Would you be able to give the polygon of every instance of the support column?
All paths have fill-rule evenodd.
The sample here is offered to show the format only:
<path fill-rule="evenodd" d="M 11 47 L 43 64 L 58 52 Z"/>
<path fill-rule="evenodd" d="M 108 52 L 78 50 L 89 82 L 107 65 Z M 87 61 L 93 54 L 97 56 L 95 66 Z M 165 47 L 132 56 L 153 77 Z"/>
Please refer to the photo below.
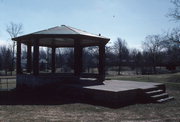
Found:
<path fill-rule="evenodd" d="M 16 67 L 16 73 L 18 74 L 22 74 L 21 61 L 21 42 L 17 41 L 17 54 Z"/>
<path fill-rule="evenodd" d="M 34 39 L 34 43 L 33 56 L 33 73 L 34 75 L 38 75 L 39 73 L 39 41 L 37 38 L 35 41 Z"/>
<path fill-rule="evenodd" d="M 31 47 L 30 45 L 27 45 L 27 72 L 30 73 L 31 73 L 32 69 L 32 55 L 31 52 L 32 54 L 31 50 L 32 52 Z"/>
<path fill-rule="evenodd" d="M 82 57 L 83 49 L 80 44 L 80 39 L 79 41 L 78 39 L 74 41 L 74 69 L 75 77 L 76 75 L 79 79 L 82 71 Z"/>
<path fill-rule="evenodd" d="M 102 82 L 105 80 L 105 44 L 100 44 L 99 47 L 99 68 L 98 66 L 99 74 L 99 81 Z"/>
<path fill-rule="evenodd" d="M 79 48 L 79 59 L 80 57 L 79 62 L 79 66 L 80 72 L 79 70 L 80 74 L 81 74 L 83 70 L 83 47 L 81 45 Z"/>
<path fill-rule="evenodd" d="M 56 52 L 56 48 L 54 47 L 52 47 L 52 52 L 51 56 L 52 54 L 51 61 L 52 59 L 51 68 L 52 69 L 51 72 L 54 73 L 55 73 L 56 69 L 56 64 L 55 66 L 56 62 L 55 57 L 56 57 L 56 53 L 54 52 Z"/>

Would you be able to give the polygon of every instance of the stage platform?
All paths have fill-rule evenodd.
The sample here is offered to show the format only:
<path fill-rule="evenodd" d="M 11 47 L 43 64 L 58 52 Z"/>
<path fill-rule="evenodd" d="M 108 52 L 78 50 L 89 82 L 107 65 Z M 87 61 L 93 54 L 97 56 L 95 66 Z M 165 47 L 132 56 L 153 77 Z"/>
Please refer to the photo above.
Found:
<path fill-rule="evenodd" d="M 147 89 L 156 87 L 164 85 L 165 84 L 160 83 L 144 82 L 130 81 L 114 80 L 107 80 L 103 82 L 105 84 L 101 85 L 87 86 L 82 87 L 86 89 L 99 90 L 104 91 L 115 92 L 119 92 L 132 90 L 143 89 Z"/>
<path fill-rule="evenodd" d="M 72 93 L 77 97 L 86 98 L 87 100 L 91 100 L 101 105 L 116 106 L 116 107 L 129 105 L 130 104 L 142 103 L 153 102 L 157 102 L 157 100 L 161 100 L 168 97 L 167 95 L 161 95 L 162 94 L 168 94 L 166 93 L 165 92 L 165 85 L 161 83 L 143 82 L 130 81 L 116 80 L 107 80 L 102 83 L 104 84 L 96 85 L 91 85 L 84 83 L 86 82 L 82 80 L 80 84 L 74 84 L 68 85 L 69 90 L 75 89 L 70 93 Z M 153 96 L 156 96 L 158 97 L 154 99 Z M 160 95 L 159 97 L 156 95 Z M 153 94 L 150 93 L 153 92 Z"/>
<path fill-rule="evenodd" d="M 34 95 L 40 94 L 40 96 L 46 96 L 50 95 L 51 96 L 53 95 L 60 98 L 62 98 L 57 101 L 61 101 L 67 98 L 71 101 L 75 101 L 85 103 L 83 102 L 87 103 L 111 107 L 120 107 L 132 104 L 143 103 L 158 103 L 165 102 L 165 101 L 173 99 L 173 97 L 168 97 L 170 96 L 166 93 L 166 89 L 165 84 L 160 83 L 148 82 L 127 81 L 123 80 L 106 80 L 103 82 L 98 82 L 97 79 L 87 78 L 82 78 L 77 82 L 61 82 L 62 80 L 58 82 L 58 78 L 56 78 L 57 82 L 54 83 L 56 84 L 51 83 L 47 84 L 43 87 L 39 87 L 31 89 L 27 87 L 26 89 L 17 89 L 20 94 L 24 93 L 27 97 L 27 93 L 32 95 L 34 92 L 33 96 Z M 43 79 L 41 83 L 42 85 L 43 83 Z"/>

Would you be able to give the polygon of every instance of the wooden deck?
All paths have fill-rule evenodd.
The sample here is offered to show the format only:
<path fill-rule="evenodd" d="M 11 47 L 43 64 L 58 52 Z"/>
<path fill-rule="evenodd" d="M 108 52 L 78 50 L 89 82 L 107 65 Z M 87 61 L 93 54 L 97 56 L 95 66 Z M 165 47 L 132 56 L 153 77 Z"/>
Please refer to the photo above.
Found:
<path fill-rule="evenodd" d="M 114 80 L 106 80 L 105 82 L 104 80 L 104 85 L 87 86 L 83 87 L 83 88 L 87 89 L 96 90 L 106 91 L 115 92 L 127 91 L 132 90 L 145 89 L 152 88 L 163 85 L 164 84 L 159 83 L 145 82 L 130 81 Z"/>
<path fill-rule="evenodd" d="M 152 96 L 147 96 L 146 93 L 146 91 L 155 91 L 159 90 L 165 93 L 165 85 L 161 83 L 143 82 L 130 81 L 114 80 L 107 80 L 103 82 L 105 83 L 104 84 L 96 85 L 85 85 L 82 83 L 84 85 L 78 84 L 68 85 L 69 88 L 71 86 L 70 90 L 71 89 L 75 88 L 74 89 L 73 93 L 80 97 L 85 98 L 90 101 L 92 101 L 91 100 L 100 105 L 106 105 L 112 107 L 116 107 L 127 106 L 125 105 L 140 103 L 152 102 L 154 101 L 149 98 Z"/>

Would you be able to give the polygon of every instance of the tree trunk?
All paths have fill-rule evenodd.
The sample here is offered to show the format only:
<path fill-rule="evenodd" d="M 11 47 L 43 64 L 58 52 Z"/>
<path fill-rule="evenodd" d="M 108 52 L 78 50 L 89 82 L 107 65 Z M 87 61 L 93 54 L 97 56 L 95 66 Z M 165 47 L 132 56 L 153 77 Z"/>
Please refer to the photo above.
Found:
<path fill-rule="evenodd" d="M 118 75 L 120 75 L 121 69 L 121 65 L 119 63 L 118 70 Z"/>
<path fill-rule="evenodd" d="M 138 75 L 138 67 L 136 66 L 135 65 L 136 75 Z"/>
<path fill-rule="evenodd" d="M 88 65 L 88 74 L 90 71 L 90 67 Z"/>
<path fill-rule="evenodd" d="M 156 66 L 154 64 L 153 69 L 154 73 L 156 74 L 157 73 L 156 70 Z"/>
<path fill-rule="evenodd" d="M 7 69 L 5 69 L 5 74 L 7 77 Z"/>

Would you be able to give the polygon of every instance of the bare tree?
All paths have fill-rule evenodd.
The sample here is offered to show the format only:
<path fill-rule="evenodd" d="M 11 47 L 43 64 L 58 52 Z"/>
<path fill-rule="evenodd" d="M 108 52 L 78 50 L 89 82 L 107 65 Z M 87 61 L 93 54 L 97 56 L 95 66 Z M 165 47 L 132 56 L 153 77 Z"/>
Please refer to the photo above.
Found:
<path fill-rule="evenodd" d="M 141 52 L 137 49 L 132 49 L 131 54 L 130 52 L 131 59 L 132 57 L 132 62 L 134 63 L 130 64 L 130 62 L 129 65 L 131 65 L 134 69 L 135 67 L 136 74 L 138 75 L 139 74 L 139 70 L 140 70 L 143 64 L 142 57 L 142 56 Z"/>
<path fill-rule="evenodd" d="M 115 58 L 115 56 L 113 52 L 113 47 L 109 46 L 107 46 L 105 47 L 106 61 L 106 65 L 105 70 L 107 75 L 108 73 L 108 69 L 112 66 L 114 65 L 114 60 L 111 60 Z"/>
<path fill-rule="evenodd" d="M 166 50 L 164 53 L 165 53 L 165 57 L 164 55 L 165 58 L 163 59 L 164 63 L 167 67 L 178 66 L 180 59 L 180 30 L 179 28 L 175 28 L 169 32 L 166 32 L 168 33 L 164 36 L 163 41 L 163 45 Z"/>
<path fill-rule="evenodd" d="M 156 68 L 157 62 L 159 58 L 160 57 L 158 57 L 162 49 L 163 49 L 161 37 L 158 35 L 149 35 L 149 37 L 148 35 L 143 43 L 143 51 L 147 53 L 147 56 L 148 54 L 150 58 L 148 58 L 152 60 L 150 62 L 153 67 L 154 73 L 156 73 Z"/>
<path fill-rule="evenodd" d="M 174 4 L 174 8 L 170 10 L 169 14 L 167 15 L 170 17 L 174 20 L 176 20 L 174 21 L 180 20 L 180 0 L 171 0 L 172 1 L 170 2 Z"/>
<path fill-rule="evenodd" d="M 165 42 L 168 44 L 174 44 L 172 45 L 179 43 L 180 45 L 180 28 L 176 28 L 172 29 L 173 30 L 169 33 L 167 33 L 167 34 L 164 38 Z"/>
<path fill-rule="evenodd" d="M 11 48 L 7 48 L 6 46 L 2 46 L 0 49 L 1 54 L 2 58 L 2 62 L 1 60 L 2 64 L 2 69 L 4 69 L 5 73 L 6 76 L 8 71 L 12 71 L 12 52 Z"/>
<path fill-rule="evenodd" d="M 113 48 L 114 46 L 114 53 L 116 54 L 117 58 L 116 62 L 118 67 L 118 74 L 119 76 L 121 71 L 123 59 L 127 59 L 129 52 L 128 50 L 126 41 L 121 39 L 122 38 L 118 38 L 114 43 Z"/>
<path fill-rule="evenodd" d="M 11 22 L 7 25 L 6 30 L 8 34 L 9 34 L 11 38 L 15 38 L 16 37 L 20 34 L 22 33 L 23 26 L 20 22 L 20 24 L 16 24 L 16 23 Z M 14 59 L 15 51 L 15 49 L 16 43 L 17 42 L 13 41 L 12 50 L 12 56 L 13 54 L 12 62 L 12 66 L 14 70 L 14 61 L 15 57 Z"/>
<path fill-rule="evenodd" d="M 10 22 L 9 26 L 8 24 L 6 30 L 10 36 L 11 38 L 15 38 L 16 37 L 20 34 L 22 33 L 23 26 L 20 22 L 20 24 L 15 24 L 17 23 Z"/>
<path fill-rule="evenodd" d="M 88 47 L 84 49 L 83 50 L 83 70 L 86 71 L 86 69 L 88 73 L 90 73 L 90 69 L 92 69 L 91 71 L 93 74 L 94 70 L 92 70 L 98 66 L 98 57 L 99 53 L 98 52 L 98 48 L 96 47 Z"/>
<path fill-rule="evenodd" d="M 63 54 L 63 49 L 61 48 L 57 48 L 56 62 L 56 65 L 58 69 L 59 67 L 59 72 L 62 72 L 62 68 L 65 63 L 66 59 L 65 61 L 65 56 Z M 58 71 L 58 70 L 57 69 L 57 71 Z"/>

